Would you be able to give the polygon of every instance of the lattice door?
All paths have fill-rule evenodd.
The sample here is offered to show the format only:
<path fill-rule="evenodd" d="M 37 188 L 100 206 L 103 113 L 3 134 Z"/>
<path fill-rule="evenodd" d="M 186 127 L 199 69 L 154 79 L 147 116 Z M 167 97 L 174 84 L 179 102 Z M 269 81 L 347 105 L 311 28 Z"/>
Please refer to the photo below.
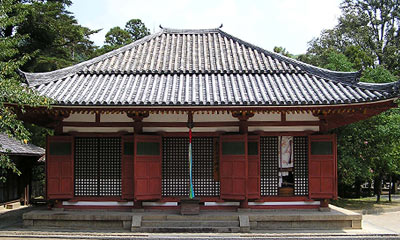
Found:
<path fill-rule="evenodd" d="M 272 136 L 266 136 L 264 137 L 260 137 L 260 160 L 261 172 L 260 176 L 261 180 L 261 196 L 278 196 L 278 183 L 279 185 L 278 178 L 278 137 Z"/>
<path fill-rule="evenodd" d="M 299 196 L 304 196 L 308 195 L 308 136 L 295 136 L 293 142 L 294 148 L 293 146 L 294 154 L 294 195 Z"/>
<path fill-rule="evenodd" d="M 220 196 L 220 182 L 214 179 L 214 171 L 215 161 L 219 161 L 215 157 L 214 150 L 215 152 L 214 142 L 214 138 L 210 137 L 196 137 L 192 139 L 193 172 L 193 179 L 194 189 L 196 196 Z"/>
<path fill-rule="evenodd" d="M 163 144 L 162 169 L 162 196 L 189 196 L 189 162 L 188 158 L 189 138 L 185 137 L 163 137 Z M 193 137 L 192 142 L 193 170 L 193 180 L 195 195 L 198 196 L 219 196 L 220 186 L 220 182 L 214 179 L 214 175 L 215 155 L 214 138 L 210 137 Z"/>
<path fill-rule="evenodd" d="M 75 172 L 74 176 L 75 184 L 75 196 L 121 196 L 121 142 L 120 138 L 102 138 L 82 137 L 75 139 L 75 162 L 74 166 Z"/>

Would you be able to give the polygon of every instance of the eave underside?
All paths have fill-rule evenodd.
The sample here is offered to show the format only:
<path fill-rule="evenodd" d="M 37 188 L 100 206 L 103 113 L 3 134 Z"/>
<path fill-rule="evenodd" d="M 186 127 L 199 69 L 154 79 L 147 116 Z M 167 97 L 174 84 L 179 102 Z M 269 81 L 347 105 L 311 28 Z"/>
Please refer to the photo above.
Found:
<path fill-rule="evenodd" d="M 283 107 L 243 106 L 216 107 L 208 106 L 199 107 L 181 106 L 170 107 L 154 106 L 150 106 L 146 107 L 142 106 L 118 107 L 110 106 L 53 106 L 50 109 L 41 107 L 37 108 L 26 107 L 26 113 L 19 112 L 20 119 L 42 126 L 55 129 L 66 118 L 71 114 L 76 113 L 80 113 L 85 114 L 90 113 L 98 115 L 103 114 L 119 114 L 123 113 L 132 118 L 132 122 L 116 123 L 98 123 L 97 126 L 134 126 L 135 122 L 139 122 L 144 118 L 154 114 L 182 114 L 186 115 L 197 114 L 206 114 L 210 115 L 210 123 L 198 123 L 203 127 L 212 126 L 216 124 L 228 126 L 238 126 L 241 119 L 239 117 L 237 122 L 225 122 L 213 123 L 212 115 L 217 114 L 231 114 L 236 117 L 241 116 L 246 116 L 246 120 L 257 114 L 274 113 L 278 113 L 282 115 L 307 113 L 319 118 L 319 122 L 306 122 L 305 124 L 314 126 L 319 125 L 322 132 L 346 125 L 355 122 L 366 119 L 392 108 L 397 107 L 394 99 L 389 100 L 364 104 L 331 105 L 317 106 L 291 106 Z M 258 126 L 295 126 L 297 122 L 286 123 L 283 116 L 281 121 L 272 122 L 263 121 L 249 123 Z M 157 126 L 179 126 L 183 123 L 157 123 Z M 152 123 L 146 123 L 147 126 L 152 126 Z M 86 126 L 83 122 L 81 126 Z M 92 126 L 89 123 L 88 127 Z"/>

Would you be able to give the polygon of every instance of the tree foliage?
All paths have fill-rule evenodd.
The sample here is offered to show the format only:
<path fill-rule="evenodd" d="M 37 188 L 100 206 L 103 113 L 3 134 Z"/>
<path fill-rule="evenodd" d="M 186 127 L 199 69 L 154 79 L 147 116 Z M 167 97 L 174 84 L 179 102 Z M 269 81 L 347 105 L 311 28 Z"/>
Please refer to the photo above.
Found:
<path fill-rule="evenodd" d="M 135 41 L 140 39 L 150 34 L 150 31 L 140 19 L 132 19 L 128 21 L 125 26 L 125 31 L 126 31 L 130 34 L 132 41 Z"/>
<path fill-rule="evenodd" d="M 400 6 L 397 0 L 378 1 L 374 0 L 343 0 L 341 6 L 342 14 L 339 18 L 339 23 L 332 29 L 323 30 L 319 37 L 310 41 L 307 53 L 299 56 L 299 60 L 328 69 L 338 71 L 362 71 L 361 82 L 382 83 L 395 81 L 400 73 L 400 38 L 399 34 L 400 14 Z M 400 133 L 400 113 L 398 109 L 393 109 L 375 117 L 334 130 L 338 136 L 338 170 L 340 195 L 345 196 L 350 194 L 344 189 L 351 189 L 352 194 L 360 195 L 360 185 L 366 182 L 376 182 L 374 187 L 378 201 L 380 196 L 381 181 L 386 177 L 398 174 L 400 165 L 399 159 Z"/>
<path fill-rule="evenodd" d="M 92 34 L 98 32 L 98 30 L 91 30 L 78 24 L 76 20 L 72 14 L 65 9 L 70 5 L 71 1 L 44 1 L 31 0 L 24 1 L 27 13 L 24 20 L 13 29 L 20 34 L 29 36 L 19 47 L 20 51 L 26 53 L 31 54 L 32 58 L 22 67 L 25 71 L 40 72 L 50 71 L 72 65 L 87 59 L 94 50 L 93 42 L 88 38 Z"/>
<path fill-rule="evenodd" d="M 104 46 L 97 49 L 92 56 L 92 57 L 101 55 L 105 53 L 123 46 L 140 39 L 150 34 L 150 31 L 140 19 L 130 19 L 126 24 L 124 29 L 117 26 L 112 28 L 106 33 L 105 38 Z"/>
<path fill-rule="evenodd" d="M 132 42 L 133 41 L 130 34 L 125 30 L 124 30 L 117 26 L 110 29 L 105 36 L 105 45 L 112 46 L 120 46 L 128 44 Z"/>
<path fill-rule="evenodd" d="M 276 46 L 273 49 L 274 52 L 277 53 L 278 53 L 287 57 L 294 58 L 296 57 L 290 53 L 288 53 L 290 52 L 286 50 L 286 48 L 279 46 L 280 47 Z"/>
<path fill-rule="evenodd" d="M 34 106 L 47 105 L 49 100 L 34 93 L 33 91 L 22 85 L 18 78 L 17 69 L 24 64 L 30 59 L 30 55 L 25 53 L 20 52 L 19 46 L 28 39 L 28 35 L 23 35 L 13 30 L 10 35 L 9 30 L 14 28 L 23 22 L 27 14 L 27 7 L 25 4 L 11 0 L 2 0 L 0 6 L 0 69 L 0 132 L 6 133 L 10 137 L 15 138 L 26 143 L 30 140 L 30 132 L 25 128 L 23 123 L 18 119 L 14 108 L 11 104 L 17 106 L 24 111 L 24 105 Z M 0 181 L 5 181 L 5 175 L 10 170 L 20 174 L 14 163 L 4 154 L 0 154 Z"/>
<path fill-rule="evenodd" d="M 341 5 L 342 15 L 338 18 L 339 22 L 333 29 L 325 30 L 321 33 L 321 36 L 312 40 L 307 54 L 312 56 L 319 55 L 327 49 L 333 49 L 344 54 L 355 63 L 357 70 L 369 67 L 382 66 L 396 75 L 400 74 L 400 14 L 400 5 L 398 0 L 387 0 L 383 1 L 369 0 L 344 0 Z M 355 49 L 357 54 L 353 53 Z M 354 57 L 359 59 L 352 59 Z"/>

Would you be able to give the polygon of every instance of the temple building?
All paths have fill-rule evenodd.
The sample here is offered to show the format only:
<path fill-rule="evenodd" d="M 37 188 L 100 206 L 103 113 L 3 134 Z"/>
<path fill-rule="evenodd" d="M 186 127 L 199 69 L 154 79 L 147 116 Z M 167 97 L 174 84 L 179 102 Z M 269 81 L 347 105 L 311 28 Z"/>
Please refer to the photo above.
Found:
<path fill-rule="evenodd" d="M 47 73 L 22 73 L 29 87 L 55 101 L 49 109 L 43 107 L 27 108 L 22 118 L 40 125 L 55 129 L 55 136 L 48 136 L 46 152 L 47 199 L 53 201 L 55 207 L 69 208 L 155 209 L 178 209 L 182 200 L 188 198 L 191 183 L 200 209 L 273 208 L 313 208 L 326 207 L 330 199 L 337 199 L 337 155 L 336 136 L 328 133 L 332 129 L 365 119 L 397 106 L 394 102 L 398 99 L 400 83 L 375 84 L 359 82 L 361 72 L 335 72 L 312 66 L 263 49 L 228 34 L 220 29 L 180 30 L 163 28 L 158 32 L 116 50 L 73 66 Z M 189 132 L 192 132 L 191 151 L 189 147 Z"/>
<path fill-rule="evenodd" d="M 2 168 L 2 172 L 0 176 L 5 177 L 5 181 L 0 180 L 0 205 L 4 205 L 6 207 L 13 207 L 12 203 L 20 202 L 22 204 L 26 205 L 30 203 L 32 195 L 33 176 L 32 168 L 36 165 L 40 164 L 40 160 L 45 154 L 45 149 L 29 143 L 25 144 L 15 139 L 10 137 L 5 133 L 0 132 L 0 155 L 7 155 L 12 161 L 20 172 L 20 175 L 10 169 L 6 170 Z"/>

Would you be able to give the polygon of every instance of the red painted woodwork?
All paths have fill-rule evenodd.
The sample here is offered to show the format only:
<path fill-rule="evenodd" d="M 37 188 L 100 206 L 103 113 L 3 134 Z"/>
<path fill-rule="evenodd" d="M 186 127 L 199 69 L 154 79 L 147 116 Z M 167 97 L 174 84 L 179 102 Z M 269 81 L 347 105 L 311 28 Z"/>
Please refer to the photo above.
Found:
<path fill-rule="evenodd" d="M 309 138 L 309 192 L 310 198 L 315 199 L 337 199 L 337 156 L 336 135 L 310 135 Z M 332 142 L 332 154 L 324 155 L 320 155 L 312 154 L 311 147 L 313 143 Z"/>
<path fill-rule="evenodd" d="M 161 136 L 147 135 L 135 135 L 134 162 L 134 190 L 135 200 L 141 201 L 144 200 L 148 200 L 161 199 L 161 193 L 162 161 Z M 138 152 L 138 144 L 143 142 L 150 143 L 159 143 L 159 155 L 140 155 Z"/>
<path fill-rule="evenodd" d="M 253 142 L 257 143 L 257 154 L 248 154 L 248 172 L 247 187 L 247 191 L 248 199 L 258 199 L 261 197 L 260 188 L 260 137 L 258 136 L 248 136 L 248 142 Z"/>
<path fill-rule="evenodd" d="M 47 199 L 69 199 L 73 198 L 74 194 L 74 168 L 73 166 L 74 158 L 73 136 L 47 136 L 46 159 L 46 173 L 47 171 L 46 185 Z M 69 144 L 69 153 L 64 155 L 54 153 L 51 149 L 53 144 Z"/>
<path fill-rule="evenodd" d="M 247 156 L 248 147 L 247 146 L 247 133 L 242 135 L 221 135 L 220 138 L 220 195 L 221 199 L 240 200 L 244 200 L 247 196 L 247 177 L 248 173 Z M 223 154 L 223 144 L 228 142 L 244 142 L 244 153 L 239 155 Z"/>
<path fill-rule="evenodd" d="M 296 112 L 313 111 L 317 112 L 326 111 L 333 112 L 331 111 L 360 110 L 375 108 L 383 108 L 387 109 L 397 107 L 397 104 L 394 103 L 394 99 L 389 99 L 381 102 L 357 103 L 345 105 L 335 105 L 313 106 L 228 106 L 230 107 L 222 106 L 212 106 L 206 107 L 202 106 L 196 107 L 188 106 L 190 107 L 181 107 L 165 106 L 159 107 L 155 106 L 149 107 L 140 106 L 134 107 L 135 106 L 123 107 L 105 107 L 100 109 L 95 107 L 76 107 L 54 106 L 49 110 L 47 107 L 38 107 L 32 108 L 26 107 L 27 111 L 34 109 L 36 113 L 43 112 L 55 111 L 68 112 L 98 112 L 103 113 L 108 112 L 112 113 L 121 112 L 134 112 L 143 113 L 148 112 L 151 114 L 152 112 L 161 113 L 178 113 L 191 111 L 192 113 L 200 112 L 208 114 L 230 111 L 231 112 L 250 111 L 255 113 L 264 111 L 280 113 L 283 112 Z M 13 107 L 17 106 L 14 104 L 7 104 L 7 106 Z"/>
<path fill-rule="evenodd" d="M 122 182 L 121 191 L 122 199 L 133 200 L 134 198 L 134 143 L 134 137 L 135 136 L 132 135 L 128 136 L 123 136 L 122 139 L 122 164 L 121 162 L 122 168 Z"/>
<path fill-rule="evenodd" d="M 255 201 L 256 202 L 282 202 L 299 201 L 315 201 L 306 196 L 265 196 L 260 199 Z"/>
<path fill-rule="evenodd" d="M 139 128 L 140 127 L 187 127 L 187 122 L 63 122 L 61 126 L 78 127 L 134 127 L 136 123 L 136 125 L 140 124 Z M 252 126 L 319 126 L 321 121 L 247 121 L 245 125 Z M 225 121 L 215 122 L 209 121 L 211 122 L 195 122 L 196 127 L 208 127 L 231 126 L 241 126 L 242 123 L 239 121 Z"/>

